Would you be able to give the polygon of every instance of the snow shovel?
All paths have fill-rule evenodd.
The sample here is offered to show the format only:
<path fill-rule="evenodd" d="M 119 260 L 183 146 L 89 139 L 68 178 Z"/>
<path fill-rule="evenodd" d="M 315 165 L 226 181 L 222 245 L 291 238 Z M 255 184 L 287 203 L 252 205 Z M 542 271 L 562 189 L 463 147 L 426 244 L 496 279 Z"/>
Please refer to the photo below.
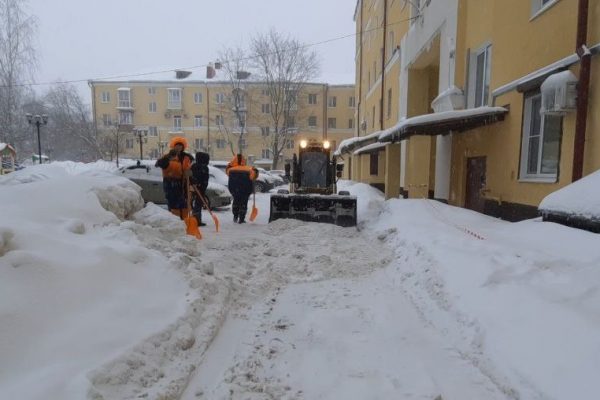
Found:
<path fill-rule="evenodd" d="M 194 236 L 198 239 L 202 239 L 202 235 L 198 225 L 197 219 L 192 215 L 191 192 L 190 187 L 189 178 L 186 179 L 187 191 L 187 207 L 188 211 L 184 221 L 186 225 L 186 234 Z"/>
<path fill-rule="evenodd" d="M 209 205 L 207 200 L 200 192 L 196 187 L 192 185 L 192 186 L 194 190 L 198 196 L 202 201 L 203 204 L 208 211 L 212 218 L 215 225 L 216 231 L 217 232 L 219 232 L 220 228 L 220 222 L 216 215 L 212 212 Z"/>
<path fill-rule="evenodd" d="M 256 207 L 255 194 L 254 185 L 253 188 L 253 205 L 250 216 L 249 220 L 252 222 L 254 222 L 258 214 L 258 210 Z"/>

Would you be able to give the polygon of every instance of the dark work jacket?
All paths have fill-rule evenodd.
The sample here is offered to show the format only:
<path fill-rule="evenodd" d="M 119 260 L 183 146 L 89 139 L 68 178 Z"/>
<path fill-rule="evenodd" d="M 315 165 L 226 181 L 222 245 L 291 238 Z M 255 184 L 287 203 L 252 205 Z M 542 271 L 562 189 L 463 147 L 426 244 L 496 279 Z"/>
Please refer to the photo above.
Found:
<path fill-rule="evenodd" d="M 239 167 L 229 168 L 228 173 L 229 177 L 228 184 L 229 191 L 231 192 L 234 197 L 248 197 L 253 191 L 253 178 L 256 176 L 252 169 L 243 169 Z"/>

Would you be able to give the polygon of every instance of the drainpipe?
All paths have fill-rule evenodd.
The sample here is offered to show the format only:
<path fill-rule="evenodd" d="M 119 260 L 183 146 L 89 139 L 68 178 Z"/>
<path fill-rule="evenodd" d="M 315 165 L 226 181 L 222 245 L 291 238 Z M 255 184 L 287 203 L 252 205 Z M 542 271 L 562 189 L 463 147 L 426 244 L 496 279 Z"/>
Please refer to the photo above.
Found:
<path fill-rule="evenodd" d="M 207 102 L 207 151 L 209 155 L 209 157 L 212 157 L 212 153 L 213 153 L 211 146 L 210 139 L 210 92 L 208 84 L 206 84 L 206 90 L 207 96 L 206 94 Z"/>
<path fill-rule="evenodd" d="M 326 84 L 325 83 L 324 88 L 323 115 L 324 115 L 323 122 L 322 138 L 323 140 L 327 139 L 328 121 L 329 114 L 328 113 L 328 95 L 329 91 L 328 90 L 329 86 L 330 85 Z"/>
<path fill-rule="evenodd" d="M 578 86 L 577 109 L 574 144 L 574 150 L 572 180 L 573 182 L 582 178 L 583 174 L 583 166 L 585 146 L 585 140 L 587 124 L 587 117 L 591 63 L 591 54 L 586 45 L 587 38 L 588 16 L 588 0 L 579 0 L 578 9 L 576 51 L 580 59 L 580 73 Z"/>
<path fill-rule="evenodd" d="M 360 18 L 359 41 L 360 60 L 359 71 L 358 96 L 357 109 L 356 134 L 356 136 L 360 136 L 360 129 L 361 121 L 360 116 L 361 116 L 360 112 L 362 104 L 362 94 L 363 60 L 363 51 L 362 47 L 363 43 L 363 0 L 359 0 L 360 2 Z M 352 155 L 349 156 L 352 157 Z"/>
<path fill-rule="evenodd" d="M 383 18 L 383 47 L 381 52 L 382 56 L 381 69 L 381 86 L 380 109 L 380 130 L 384 130 L 384 126 L 383 121 L 384 121 L 385 87 L 385 76 L 386 54 L 387 25 L 387 0 L 385 0 L 383 5 L 384 9 Z"/>

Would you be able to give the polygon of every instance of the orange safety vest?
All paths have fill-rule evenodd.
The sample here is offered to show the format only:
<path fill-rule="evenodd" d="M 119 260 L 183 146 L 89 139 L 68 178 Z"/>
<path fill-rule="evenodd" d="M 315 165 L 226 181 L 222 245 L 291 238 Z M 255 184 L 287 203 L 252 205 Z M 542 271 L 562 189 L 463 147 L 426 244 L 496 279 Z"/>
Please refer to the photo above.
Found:
<path fill-rule="evenodd" d="M 178 179 L 183 179 L 183 171 L 191 170 L 192 160 L 190 155 L 184 152 L 182 161 L 176 156 L 170 158 L 168 167 L 162 170 L 163 178 Z"/>

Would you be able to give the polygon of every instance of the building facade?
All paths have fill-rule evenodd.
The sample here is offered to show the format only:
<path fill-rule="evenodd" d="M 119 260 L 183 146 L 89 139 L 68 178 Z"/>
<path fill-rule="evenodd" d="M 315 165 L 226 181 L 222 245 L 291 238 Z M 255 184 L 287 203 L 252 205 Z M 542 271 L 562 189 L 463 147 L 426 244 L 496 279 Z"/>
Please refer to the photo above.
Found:
<path fill-rule="evenodd" d="M 166 152 L 169 140 L 174 136 L 183 136 L 188 140 L 190 152 L 203 151 L 208 152 L 213 160 L 229 160 L 239 149 L 256 164 L 270 168 L 273 155 L 273 138 L 275 130 L 267 86 L 259 82 L 248 82 L 234 88 L 230 82 L 187 79 L 183 80 L 161 80 L 125 81 L 90 81 L 92 96 L 94 123 L 99 135 L 115 135 L 118 131 L 121 138 L 119 151 L 123 157 L 154 159 Z M 353 85 L 332 85 L 317 83 L 307 83 L 295 97 L 295 104 L 286 122 L 286 143 L 281 151 L 279 168 L 283 168 L 283 162 L 290 159 L 301 139 L 328 139 L 333 147 L 354 134 L 355 91 Z M 235 98 L 238 102 L 238 108 L 231 108 Z M 238 96 L 233 95 L 237 89 L 242 93 Z"/>
<path fill-rule="evenodd" d="M 584 176 L 600 168 L 600 56 L 600 0 L 589 0 L 588 15 L 580 15 L 579 0 L 433 0 L 425 1 L 359 0 L 356 7 L 357 35 L 366 35 L 372 30 L 367 21 L 384 14 L 388 29 L 398 20 L 398 69 L 382 78 L 396 86 L 390 88 L 397 98 L 389 102 L 398 107 L 391 121 L 375 126 L 369 113 L 379 105 L 386 104 L 385 91 L 375 100 L 369 99 L 369 66 L 378 55 L 365 47 L 376 47 L 382 55 L 386 46 L 382 35 L 374 35 L 375 44 L 357 40 L 357 59 L 363 56 L 362 73 L 357 73 L 357 115 L 361 122 L 353 138 L 343 143 L 338 149 L 347 164 L 358 164 L 345 173 L 348 177 L 366 182 L 383 189 L 388 197 L 432 198 L 510 220 L 518 220 L 536 215 L 539 202 L 547 195 L 576 180 L 578 162 Z M 582 59 L 591 59 L 591 80 L 587 86 L 581 70 Z M 578 27 L 582 38 L 586 46 L 576 45 Z M 382 75 L 381 70 L 376 70 L 375 83 Z M 576 130 L 584 140 L 576 139 Z M 588 97 L 581 89 L 588 87 Z M 582 133 L 582 119 L 587 127 Z"/>

